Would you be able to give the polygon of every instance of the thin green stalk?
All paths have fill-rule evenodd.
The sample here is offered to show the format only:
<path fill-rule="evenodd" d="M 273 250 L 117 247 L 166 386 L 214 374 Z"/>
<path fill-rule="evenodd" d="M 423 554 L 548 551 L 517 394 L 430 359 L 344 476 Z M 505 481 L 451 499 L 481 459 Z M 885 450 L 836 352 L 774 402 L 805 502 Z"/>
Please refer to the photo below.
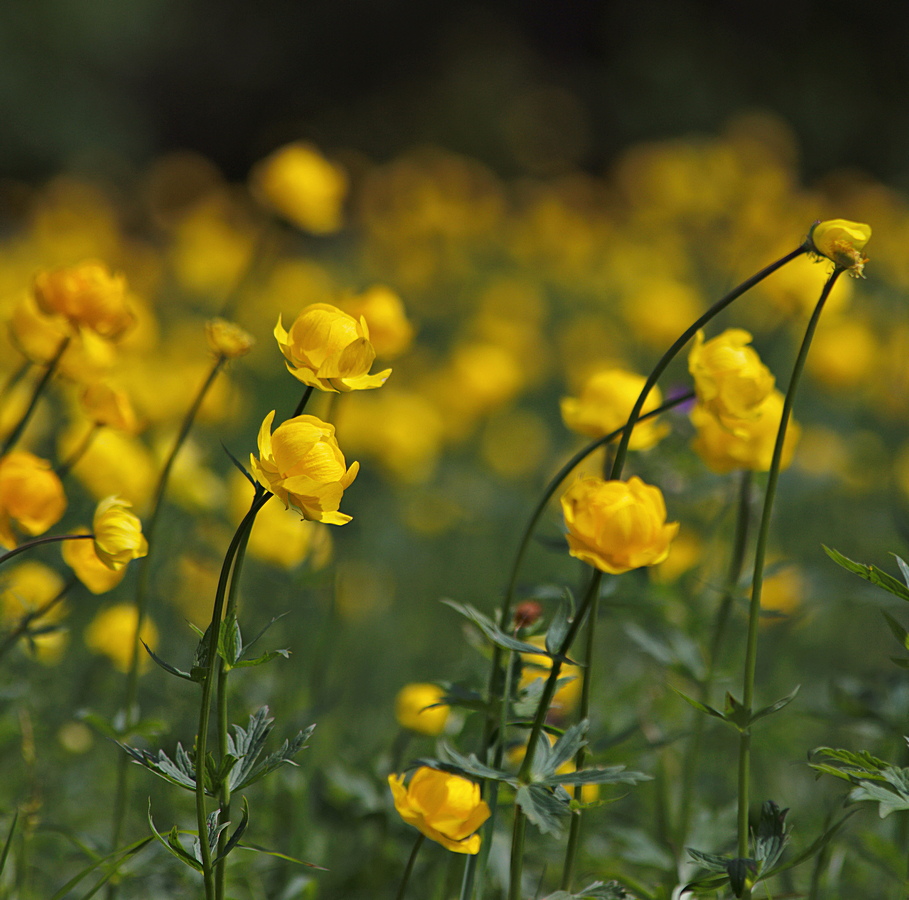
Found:
<path fill-rule="evenodd" d="M 85 436 L 74 449 L 70 455 L 56 466 L 55 471 L 59 478 L 63 479 L 88 450 L 101 427 L 100 423 L 95 422 L 91 424 Z"/>
<path fill-rule="evenodd" d="M 307 386 L 304 391 L 294 411 L 292 418 L 294 418 L 302 414 L 314 390 L 314 386 Z"/>
<path fill-rule="evenodd" d="M 79 540 L 94 539 L 94 534 L 91 533 L 87 534 L 73 534 L 41 537 L 25 543 L 7 552 L 0 556 L 0 565 L 17 556 L 29 550 L 41 545 L 72 540 Z"/>
<path fill-rule="evenodd" d="M 41 378 L 37 383 L 32 393 L 28 406 L 15 427 L 5 440 L 0 448 L 0 456 L 4 455 L 13 447 L 20 437 L 37 406 L 39 400 L 44 390 L 56 371 L 62 357 L 71 342 L 71 336 L 66 336 L 61 341 L 52 359 L 48 362 Z"/>
<path fill-rule="evenodd" d="M 826 282 L 808 324 L 794 364 L 791 378 L 785 397 L 770 467 L 756 543 L 744 668 L 742 704 L 750 717 L 752 711 L 756 674 L 757 648 L 764 569 L 772 513 L 780 472 L 784 443 L 797 389 L 819 319 L 831 290 L 843 270 L 837 266 Z M 740 732 L 738 774 L 737 850 L 739 858 L 747 858 L 749 850 L 748 812 L 750 789 L 751 728 L 747 727 Z M 750 888 L 746 888 L 743 897 L 748 900 L 752 894 Z"/>
<path fill-rule="evenodd" d="M 403 900 L 409 880 L 411 875 L 419 852 L 425 840 L 425 836 L 421 832 L 417 838 L 411 852 L 396 896 L 396 900 Z"/>
<path fill-rule="evenodd" d="M 25 358 L 19 367 L 12 372 L 0 388 L 0 401 L 5 400 L 14 387 L 20 382 L 32 364 L 30 360 Z"/>
<path fill-rule="evenodd" d="M 63 600 L 68 592 L 75 586 L 77 579 L 72 576 L 55 596 L 40 606 L 25 614 L 14 629 L 4 636 L 0 644 L 0 659 L 6 654 L 28 630 L 32 622 L 39 619 L 46 614 Z"/>

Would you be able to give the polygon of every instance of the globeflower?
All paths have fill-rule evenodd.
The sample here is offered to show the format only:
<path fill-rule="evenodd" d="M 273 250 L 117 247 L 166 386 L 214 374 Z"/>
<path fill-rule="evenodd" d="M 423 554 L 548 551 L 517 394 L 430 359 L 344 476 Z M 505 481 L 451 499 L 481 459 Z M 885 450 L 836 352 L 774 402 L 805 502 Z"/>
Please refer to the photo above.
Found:
<path fill-rule="evenodd" d="M 129 670 L 134 650 L 134 640 L 138 618 L 138 611 L 134 604 L 121 603 L 110 606 L 98 613 L 86 629 L 84 636 L 87 647 L 94 652 L 108 657 L 118 670 L 125 673 Z M 139 634 L 140 640 L 150 648 L 155 649 L 158 643 L 158 630 L 150 619 L 144 618 Z M 148 656 L 140 650 L 140 668 L 145 669 L 148 665 Z"/>
<path fill-rule="evenodd" d="M 255 343 L 255 338 L 239 326 L 232 322 L 219 317 L 209 320 L 206 324 L 206 336 L 209 347 L 217 356 L 229 359 L 236 359 L 249 353 Z"/>
<path fill-rule="evenodd" d="M 348 312 L 358 320 L 362 317 L 368 323 L 369 337 L 378 357 L 385 359 L 392 359 L 401 355 L 411 344 L 414 334 L 414 327 L 408 319 L 401 298 L 387 286 L 378 284 L 371 287 L 361 295 L 344 304 Z"/>
<path fill-rule="evenodd" d="M 110 591 L 122 581 L 126 573 L 126 566 L 122 567 L 118 570 L 111 569 L 97 554 L 93 540 L 83 539 L 66 540 L 62 543 L 61 552 L 64 560 L 82 584 L 91 592 L 97 595 Z M 90 535 L 89 529 L 82 528 L 73 533 L 77 535 Z"/>
<path fill-rule="evenodd" d="M 369 370 L 377 353 L 369 339 L 368 327 L 364 318 L 356 319 L 331 304 L 316 303 L 305 307 L 287 332 L 284 328 L 280 317 L 273 333 L 291 374 L 304 384 L 326 391 L 337 392 L 377 388 L 383 385 L 391 372 L 391 368 L 370 376 Z"/>
<path fill-rule="evenodd" d="M 620 369 L 610 369 L 595 373 L 583 386 L 579 396 L 562 398 L 560 404 L 563 421 L 569 429 L 592 438 L 600 438 L 624 426 L 646 382 L 645 377 Z M 667 427 L 656 424 L 653 420 L 646 420 L 635 424 L 629 444 L 629 449 L 640 450 L 652 448 L 667 433 Z M 651 412 L 661 404 L 662 398 L 659 388 L 655 386 L 649 392 L 641 413 Z"/>
<path fill-rule="evenodd" d="M 351 517 L 338 511 L 344 490 L 354 481 L 360 465 L 356 461 L 348 468 L 335 436 L 335 427 L 311 415 L 303 415 L 284 421 L 272 434 L 271 427 L 275 414 L 273 410 L 264 419 L 258 435 L 259 459 L 251 455 L 250 460 L 252 473 L 258 482 L 282 501 L 286 508 L 293 507 L 306 519 L 340 525 L 350 521 Z"/>
<path fill-rule="evenodd" d="M 103 382 L 94 382 L 85 389 L 80 398 L 81 405 L 88 418 L 95 424 L 106 426 L 131 434 L 138 430 L 138 422 L 128 394 L 122 389 Z"/>
<path fill-rule="evenodd" d="M 108 339 L 115 339 L 134 323 L 134 317 L 127 304 L 125 277 L 120 273 L 112 274 L 104 264 L 95 260 L 87 260 L 75 266 L 40 273 L 35 277 L 34 288 L 35 299 L 41 311 L 49 315 L 57 314 L 67 319 L 72 326 L 87 328 Z"/>
<path fill-rule="evenodd" d="M 440 687 L 430 683 L 412 683 L 404 686 L 398 693 L 395 702 L 395 716 L 398 724 L 407 729 L 431 736 L 436 736 L 444 730 L 451 708 L 440 702 L 446 693 Z"/>
<path fill-rule="evenodd" d="M 475 832 L 491 815 L 487 803 L 481 799 L 479 785 L 463 777 L 424 766 L 417 769 L 405 788 L 403 775 L 390 774 L 388 778 L 396 809 L 404 821 L 418 829 L 422 834 L 453 852 L 473 855 L 479 852 L 481 838 Z"/>
<path fill-rule="evenodd" d="M 572 664 L 562 663 L 559 678 L 566 680 L 556 690 L 550 703 L 549 711 L 559 717 L 567 714 L 577 706 L 581 696 L 583 681 L 582 669 Z M 543 652 L 539 654 L 529 653 L 520 653 L 521 669 L 519 688 L 523 690 L 537 680 L 549 678 L 554 660 Z M 542 651 L 545 647 L 545 638 L 541 636 L 532 636 L 525 642 L 538 646 Z"/>
<path fill-rule="evenodd" d="M 140 519 L 131 512 L 131 504 L 116 496 L 110 496 L 99 502 L 93 518 L 94 550 L 99 559 L 110 569 L 117 571 L 124 568 L 132 559 L 144 557 L 148 551 L 147 539 L 142 535 Z"/>
<path fill-rule="evenodd" d="M 758 407 L 774 388 L 775 379 L 750 344 L 753 336 L 743 329 L 729 329 L 705 343 L 702 331 L 698 332 L 688 360 L 689 370 L 694 380 L 699 403 L 714 414 L 720 421 L 732 425 L 738 421 L 754 416 Z"/>
<path fill-rule="evenodd" d="M 607 573 L 618 574 L 640 567 L 656 565 L 668 557 L 671 542 L 679 529 L 679 523 L 666 523 L 666 508 L 662 493 L 657 487 L 646 484 L 634 475 L 627 482 L 618 480 L 605 481 L 595 477 L 584 477 L 577 480 L 562 497 L 561 502 L 567 530 L 567 538 L 571 555 Z"/>
<path fill-rule="evenodd" d="M 32 536 L 41 535 L 62 517 L 67 505 L 63 485 L 48 461 L 24 451 L 17 451 L 0 458 L 0 543 L 9 548 L 16 548 L 17 540 L 12 528 L 14 523 L 20 531 Z"/>
<path fill-rule="evenodd" d="M 846 270 L 855 277 L 863 277 L 864 264 L 868 261 L 861 252 L 871 236 L 871 229 L 869 225 L 842 219 L 835 219 L 816 222 L 809 232 L 807 243 L 813 252 L 830 260 L 839 268 Z"/>

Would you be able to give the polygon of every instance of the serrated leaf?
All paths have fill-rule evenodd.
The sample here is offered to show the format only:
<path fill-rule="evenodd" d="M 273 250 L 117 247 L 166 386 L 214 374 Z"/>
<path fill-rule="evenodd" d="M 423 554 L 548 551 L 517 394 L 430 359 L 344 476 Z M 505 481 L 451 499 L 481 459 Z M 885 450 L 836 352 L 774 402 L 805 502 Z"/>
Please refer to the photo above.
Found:
<path fill-rule="evenodd" d="M 196 682 L 199 680 L 190 673 L 177 668 L 164 660 L 160 657 L 143 641 L 141 641 L 142 645 L 155 663 L 164 670 L 173 675 L 182 679 L 190 681 Z"/>
<path fill-rule="evenodd" d="M 541 698 L 543 693 L 548 675 L 548 670 L 540 669 L 540 675 L 528 683 L 520 692 L 517 698 L 513 701 L 512 706 L 515 715 L 521 718 L 532 719 L 536 713 Z M 576 676 L 571 675 L 557 678 L 555 690 L 556 693 L 572 681 L 576 680 Z"/>
<path fill-rule="evenodd" d="M 791 693 L 756 712 L 751 717 L 751 723 L 755 722 L 780 710 L 790 703 L 795 697 L 800 689 L 800 684 Z"/>
<path fill-rule="evenodd" d="M 560 890 L 548 895 L 542 900 L 628 900 L 631 896 L 616 882 L 605 883 L 597 881 L 575 893 Z"/>
<path fill-rule="evenodd" d="M 730 885 L 736 897 L 741 897 L 747 887 L 751 886 L 754 877 L 756 873 L 756 865 L 754 860 L 742 858 L 737 858 L 729 861 L 727 868 Z"/>
<path fill-rule="evenodd" d="M 726 873 L 730 858 L 697 850 L 692 848 L 686 848 L 687 852 L 692 859 L 704 868 L 711 872 Z"/>
<path fill-rule="evenodd" d="M 231 615 L 220 623 L 217 651 L 228 667 L 233 667 L 242 655 L 244 647 L 239 623 L 235 615 Z"/>
<path fill-rule="evenodd" d="M 458 684 L 447 684 L 441 702 L 448 706 L 483 712 L 488 711 L 488 705 L 482 695 L 478 692 L 464 687 Z"/>
<path fill-rule="evenodd" d="M 544 834 L 561 835 L 563 819 L 571 814 L 567 805 L 556 798 L 551 789 L 539 784 L 521 785 L 516 794 L 516 802 L 528 819 Z"/>
<path fill-rule="evenodd" d="M 209 661 L 209 650 L 211 623 L 202 634 L 201 633 L 194 655 L 192 666 L 190 671 L 193 675 L 198 668 L 207 673 Z M 200 632 L 198 628 L 190 623 L 190 626 L 198 635 Z"/>
<path fill-rule="evenodd" d="M 886 572 L 873 565 L 861 564 L 846 557 L 837 551 L 822 545 L 827 555 L 845 569 L 882 588 L 892 594 L 904 600 L 909 601 L 909 587 Z"/>
<path fill-rule="evenodd" d="M 243 811 L 240 822 L 234 832 L 226 843 L 222 853 L 213 859 L 213 865 L 226 858 L 238 843 L 246 829 L 249 821 L 248 803 L 245 797 L 243 799 Z M 224 823 L 226 827 L 230 823 Z"/>
<path fill-rule="evenodd" d="M 544 783 L 552 785 L 556 783 L 563 785 L 605 784 L 635 784 L 642 781 L 652 780 L 652 776 L 639 772 L 626 770 L 624 765 L 604 767 L 590 767 L 574 772 L 551 776 L 545 779 Z"/>
<path fill-rule="evenodd" d="M 581 747 L 587 745 L 586 735 L 589 725 L 589 720 L 585 719 L 566 730 L 551 749 L 545 769 L 540 769 L 540 775 L 544 777 L 554 775 L 559 768 L 574 758 Z"/>
<path fill-rule="evenodd" d="M 892 553 L 900 569 L 904 581 L 909 587 L 909 565 L 899 556 Z"/>
<path fill-rule="evenodd" d="M 163 750 L 159 750 L 157 754 L 118 742 L 119 746 L 139 764 L 171 783 L 189 790 L 194 791 L 196 786 L 196 775 L 194 763 L 188 754 L 184 751 L 182 744 L 178 743 L 175 754 L 175 759 L 171 760 Z"/>
<path fill-rule="evenodd" d="M 285 612 L 273 617 L 255 636 L 245 644 L 245 648 L 247 651 L 255 645 L 258 641 L 276 622 L 285 617 L 288 614 Z"/>
<path fill-rule="evenodd" d="M 567 634 L 570 627 L 571 617 L 573 610 L 573 599 L 570 591 L 566 588 L 547 631 L 545 637 L 545 648 L 550 654 L 557 655 Z"/>
<path fill-rule="evenodd" d="M 147 819 L 150 827 L 155 837 L 171 854 L 184 863 L 199 872 L 203 872 L 203 867 L 200 861 L 187 851 L 180 843 L 178 837 L 179 833 L 175 826 L 168 834 L 167 838 L 160 834 L 155 825 L 152 816 L 150 801 L 148 807 Z"/>
<path fill-rule="evenodd" d="M 788 829 L 785 823 L 785 819 L 788 809 L 781 810 L 774 801 L 765 801 L 762 806 L 759 822 L 754 834 L 754 856 L 759 865 L 761 873 L 766 868 L 772 868 L 778 861 L 789 839 Z"/>
<path fill-rule="evenodd" d="M 440 754 L 443 758 L 442 762 L 448 766 L 457 768 L 460 772 L 469 777 L 508 783 L 516 783 L 515 775 L 484 765 L 473 753 L 466 757 L 458 752 L 446 742 L 442 742 L 439 748 Z M 432 768 L 437 768 L 431 760 L 421 760 L 422 763 Z"/>
<path fill-rule="evenodd" d="M 441 602 L 467 618 L 477 625 L 490 642 L 502 649 L 541 656 L 548 656 L 552 658 L 559 658 L 548 651 L 535 645 L 512 637 L 499 629 L 497 625 L 488 617 L 484 615 L 470 605 L 461 604 L 444 598 Z"/>
<path fill-rule="evenodd" d="M 282 765 L 296 765 L 292 758 L 306 747 L 306 743 L 315 728 L 315 724 L 299 732 L 292 741 L 285 739 L 281 747 L 260 762 L 256 762 L 272 726 L 273 719 L 266 719 L 268 708 L 263 706 L 254 716 L 250 716 L 249 729 L 245 730 L 235 724 L 235 738 L 228 737 L 228 750 L 238 757 L 239 761 L 230 774 L 229 781 L 231 790 L 239 790 L 259 780 Z M 244 748 L 247 752 L 239 752 Z"/>

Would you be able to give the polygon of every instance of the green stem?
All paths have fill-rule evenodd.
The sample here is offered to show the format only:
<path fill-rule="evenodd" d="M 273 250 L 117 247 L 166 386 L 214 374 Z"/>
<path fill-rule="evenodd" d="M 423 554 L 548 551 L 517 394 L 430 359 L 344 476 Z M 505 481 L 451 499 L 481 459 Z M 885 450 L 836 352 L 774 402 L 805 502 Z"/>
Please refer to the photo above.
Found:
<path fill-rule="evenodd" d="M 294 411 L 292 418 L 294 418 L 302 414 L 314 390 L 314 386 L 307 386 L 303 393 L 303 394 Z"/>
<path fill-rule="evenodd" d="M 0 401 L 5 400 L 9 394 L 22 379 L 32 364 L 30 360 L 25 358 L 19 367 L 12 372 L 0 388 Z"/>
<path fill-rule="evenodd" d="M 46 386 L 50 381 L 56 371 L 62 357 L 71 342 L 71 336 L 66 336 L 61 341 L 55 354 L 46 366 L 45 371 L 33 390 L 28 406 L 17 424 L 5 440 L 0 448 L 0 456 L 5 455 L 15 444 L 18 440 L 35 410 L 39 400 Z"/>
<path fill-rule="evenodd" d="M 20 545 L 0 556 L 0 565 L 17 556 L 35 547 L 46 544 L 74 540 L 94 539 L 94 534 L 90 533 L 88 534 L 75 534 L 52 536 L 38 538 Z"/>
<path fill-rule="evenodd" d="M 819 319 L 831 290 L 843 270 L 837 266 L 826 282 L 808 324 L 794 364 L 791 378 L 785 397 L 770 467 L 756 543 L 744 670 L 742 704 L 749 717 L 752 711 L 755 684 L 758 638 L 764 568 L 772 513 L 780 472 L 784 443 L 797 389 Z M 749 849 L 748 810 L 749 806 L 751 733 L 750 725 L 740 732 L 738 771 L 737 851 L 740 858 L 747 858 Z M 751 895 L 750 889 L 746 887 L 743 897 L 747 900 Z"/>
<path fill-rule="evenodd" d="M 417 838 L 411 852 L 396 896 L 396 900 L 403 900 L 409 880 L 415 864 L 419 851 L 425 840 L 425 836 L 421 832 Z"/>
<path fill-rule="evenodd" d="M 76 583 L 77 578 L 71 577 L 61 590 L 52 598 L 40 606 L 25 614 L 14 629 L 7 634 L 0 642 L 0 659 L 6 654 L 28 630 L 32 622 L 41 618 L 62 601 Z"/>

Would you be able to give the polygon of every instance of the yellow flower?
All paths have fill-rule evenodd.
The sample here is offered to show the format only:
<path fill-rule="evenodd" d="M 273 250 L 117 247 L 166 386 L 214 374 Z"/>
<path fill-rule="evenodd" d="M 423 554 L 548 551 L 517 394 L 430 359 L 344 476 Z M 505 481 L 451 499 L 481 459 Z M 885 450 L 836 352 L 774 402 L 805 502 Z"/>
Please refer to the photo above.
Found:
<path fill-rule="evenodd" d="M 727 427 L 699 403 L 691 410 L 691 420 L 697 430 L 697 436 L 691 445 L 711 470 L 721 474 L 738 469 L 748 469 L 756 471 L 769 471 L 774 447 L 782 413 L 784 398 L 781 392 L 774 390 L 761 404 L 752 418 L 739 420 L 733 428 Z M 783 469 L 790 464 L 800 430 L 795 420 L 790 420 L 784 445 L 781 463 Z"/>
<path fill-rule="evenodd" d="M 206 336 L 210 349 L 218 356 L 233 359 L 241 357 L 249 353 L 255 342 L 255 338 L 237 325 L 222 318 L 215 318 L 206 322 Z"/>
<path fill-rule="evenodd" d="M 252 190 L 285 218 L 302 229 L 315 234 L 326 234 L 338 231 L 342 225 L 342 207 L 348 187 L 347 175 L 341 167 L 323 157 L 313 145 L 303 142 L 294 142 L 278 149 L 255 166 L 251 174 Z"/>
<path fill-rule="evenodd" d="M 589 378 L 583 386 L 579 397 L 567 397 L 562 399 L 560 404 L 563 421 L 569 429 L 592 438 L 600 438 L 624 425 L 646 381 L 645 377 L 620 369 L 610 369 L 598 372 Z M 667 432 L 667 427 L 658 425 L 652 419 L 636 424 L 629 445 L 630 449 L 647 449 L 655 445 Z M 650 391 L 642 409 L 643 414 L 661 405 L 662 397 L 659 388 L 655 387 Z"/>
<path fill-rule="evenodd" d="M 427 837 L 454 852 L 473 855 L 479 852 L 481 838 L 475 832 L 490 817 L 490 808 L 481 798 L 479 786 L 468 779 L 424 766 L 416 770 L 405 789 L 403 775 L 389 775 L 388 779 L 396 809 L 404 821 L 416 828 Z"/>
<path fill-rule="evenodd" d="M 118 670 L 127 673 L 131 662 L 138 618 L 136 607 L 131 604 L 116 604 L 99 612 L 88 626 L 84 635 L 86 646 L 95 653 L 107 656 Z M 140 639 L 152 649 L 156 648 L 158 641 L 158 632 L 153 622 L 146 617 L 139 634 Z M 141 669 L 148 666 L 148 655 L 140 645 L 138 649 Z"/>
<path fill-rule="evenodd" d="M 705 343 L 702 332 L 698 332 L 688 360 L 689 370 L 694 380 L 699 402 L 722 421 L 727 423 L 755 416 L 757 408 L 774 388 L 774 377 L 762 362 L 754 349 L 747 345 L 751 342 L 751 334 L 742 329 L 729 329 Z"/>
<path fill-rule="evenodd" d="M 12 627 L 18 625 L 23 619 L 59 596 L 64 587 L 64 581 L 56 572 L 41 563 L 29 560 L 16 566 L 4 570 L 3 590 L 0 596 L 0 609 L 4 623 Z M 28 634 L 23 637 L 36 659 L 43 663 L 53 664 L 59 661 L 67 641 L 67 632 L 58 627 L 67 612 L 65 604 L 59 601 L 40 617 L 31 620 Z"/>
<path fill-rule="evenodd" d="M 563 716 L 576 707 L 581 695 L 583 674 L 580 667 L 569 664 L 561 664 L 559 679 L 570 679 L 557 689 L 550 704 L 549 711 L 557 716 Z M 552 658 L 543 654 L 521 653 L 521 672 L 518 689 L 524 689 L 535 681 L 548 678 L 552 667 Z M 545 638 L 541 636 L 529 637 L 526 642 L 545 649 Z"/>
<path fill-rule="evenodd" d="M 666 508 L 662 493 L 657 487 L 648 485 L 636 476 L 626 481 L 607 481 L 594 477 L 580 478 L 563 496 L 561 502 L 568 533 L 567 538 L 571 555 L 607 573 L 618 574 L 644 566 L 656 565 L 668 557 L 671 542 L 679 528 L 678 523 L 666 523 Z"/>
<path fill-rule="evenodd" d="M 30 536 L 40 535 L 57 522 L 66 510 L 67 502 L 62 484 L 49 462 L 27 452 L 17 451 L 0 458 L 0 543 L 9 548 L 15 548 L 17 541 L 12 529 L 13 524 Z"/>
<path fill-rule="evenodd" d="M 335 436 L 335 427 L 313 416 L 303 415 L 287 420 L 271 434 L 271 425 L 275 414 L 273 410 L 266 417 L 261 426 L 258 437 L 259 458 L 250 456 L 252 474 L 259 483 L 278 497 L 288 508 L 293 507 L 306 519 L 339 525 L 350 521 L 351 517 L 338 511 L 344 490 L 352 483 L 359 469 L 359 463 L 355 462 L 348 468 Z"/>
<path fill-rule="evenodd" d="M 109 568 L 116 571 L 122 569 L 133 559 L 144 557 L 148 551 L 148 544 L 141 530 L 141 523 L 138 517 L 130 511 L 131 504 L 116 496 L 109 496 L 98 503 L 93 520 L 94 549 L 99 559 Z"/>
<path fill-rule="evenodd" d="M 385 285 L 374 285 L 357 297 L 344 304 L 347 312 L 357 319 L 364 318 L 369 328 L 369 337 L 378 357 L 385 359 L 393 359 L 407 350 L 413 340 L 414 328 L 407 318 L 402 299 L 393 291 Z"/>
<path fill-rule="evenodd" d="M 384 384 L 392 370 L 388 369 L 374 375 L 368 374 L 376 353 L 369 339 L 368 327 L 364 318 L 358 320 L 330 304 L 316 303 L 305 307 L 287 332 L 284 328 L 280 317 L 273 333 L 287 362 L 288 371 L 303 384 L 334 392 L 377 388 Z"/>
<path fill-rule="evenodd" d="M 396 696 L 395 705 L 395 716 L 398 724 L 407 729 L 435 737 L 443 731 L 449 717 L 450 709 L 447 705 L 438 705 L 446 693 L 435 684 L 423 683 L 411 683 L 403 687 Z"/>
<path fill-rule="evenodd" d="M 95 382 L 87 387 L 80 397 L 82 407 L 88 417 L 93 423 L 110 427 L 131 434 L 138 430 L 138 422 L 128 394 L 123 390 L 103 382 Z"/>
<path fill-rule="evenodd" d="M 61 551 L 64 560 L 84 586 L 95 595 L 110 591 L 121 582 L 126 573 L 125 566 L 115 570 L 106 565 L 99 557 L 92 540 L 84 539 L 63 541 Z M 90 534 L 88 529 L 83 528 L 72 533 L 76 534 Z"/>
<path fill-rule="evenodd" d="M 871 236 L 871 229 L 869 225 L 842 219 L 815 222 L 808 235 L 808 244 L 813 252 L 832 261 L 838 268 L 848 270 L 851 275 L 862 278 L 864 265 L 868 261 L 861 252 Z"/>
<path fill-rule="evenodd" d="M 39 307 L 44 313 L 61 315 L 73 325 L 90 329 L 102 336 L 111 339 L 118 337 L 134 322 L 134 317 L 127 304 L 125 278 L 121 273 L 111 274 L 104 264 L 95 260 L 88 260 L 72 267 L 43 272 L 36 276 L 34 286 L 35 297 Z"/>

